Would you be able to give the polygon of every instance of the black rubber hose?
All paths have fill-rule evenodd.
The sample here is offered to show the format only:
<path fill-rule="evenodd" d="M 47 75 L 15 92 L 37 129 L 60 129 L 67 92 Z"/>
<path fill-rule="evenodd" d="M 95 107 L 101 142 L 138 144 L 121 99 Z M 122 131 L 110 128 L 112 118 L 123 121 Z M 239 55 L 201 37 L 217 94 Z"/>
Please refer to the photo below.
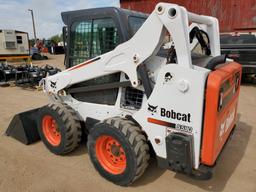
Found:
<path fill-rule="evenodd" d="M 211 52 L 209 45 L 210 47 L 210 42 L 208 34 L 202 30 L 201 31 L 198 27 L 194 27 L 191 31 L 189 35 L 190 37 L 190 43 L 192 43 L 195 36 L 196 37 L 198 41 L 201 46 L 202 50 L 205 50 L 205 54 L 210 56 Z M 204 34 L 206 36 L 207 40 L 207 43 L 205 40 L 202 34 Z"/>
<path fill-rule="evenodd" d="M 217 56 L 211 59 L 206 66 L 207 69 L 214 70 L 217 65 L 222 64 L 226 62 L 227 55 L 225 54 L 223 55 Z"/>

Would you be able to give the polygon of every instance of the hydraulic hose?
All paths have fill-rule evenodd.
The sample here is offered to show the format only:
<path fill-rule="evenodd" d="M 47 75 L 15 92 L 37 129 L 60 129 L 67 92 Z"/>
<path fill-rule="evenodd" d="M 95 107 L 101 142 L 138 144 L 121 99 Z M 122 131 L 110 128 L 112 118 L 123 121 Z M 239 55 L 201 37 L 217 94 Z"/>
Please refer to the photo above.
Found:
<path fill-rule="evenodd" d="M 217 65 L 222 64 L 226 62 L 226 58 L 227 58 L 226 54 L 218 56 L 217 56 L 211 59 L 206 66 L 207 69 L 214 70 Z"/>

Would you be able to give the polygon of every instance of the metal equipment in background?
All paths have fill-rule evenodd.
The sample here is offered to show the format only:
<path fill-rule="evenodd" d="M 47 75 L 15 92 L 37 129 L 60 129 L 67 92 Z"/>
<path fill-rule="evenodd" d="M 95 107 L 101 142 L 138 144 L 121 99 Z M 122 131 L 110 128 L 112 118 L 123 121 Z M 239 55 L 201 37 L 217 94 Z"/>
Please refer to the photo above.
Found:
<path fill-rule="evenodd" d="M 44 78 L 49 75 L 53 75 L 61 71 L 60 69 L 47 65 L 40 67 L 30 64 L 15 65 L 11 65 L 3 63 L 0 63 L 0 85 L 3 86 L 7 86 L 11 83 L 15 83 L 16 86 L 31 87 L 33 87 L 38 86 L 39 82 L 42 78 Z"/>
<path fill-rule="evenodd" d="M 252 33 L 241 33 L 235 32 L 237 33 L 231 33 L 221 34 L 220 39 L 221 46 L 221 50 L 222 54 L 226 54 L 227 56 L 235 61 L 240 63 L 242 66 L 242 71 L 243 75 L 242 78 L 243 82 L 245 82 L 256 83 L 256 35 Z"/>

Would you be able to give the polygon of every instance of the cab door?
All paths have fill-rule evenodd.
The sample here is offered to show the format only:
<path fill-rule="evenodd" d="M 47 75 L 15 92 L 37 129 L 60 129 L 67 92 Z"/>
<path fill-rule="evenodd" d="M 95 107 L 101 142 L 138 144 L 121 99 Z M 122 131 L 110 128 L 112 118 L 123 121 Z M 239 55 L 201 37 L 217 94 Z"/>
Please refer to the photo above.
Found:
<path fill-rule="evenodd" d="M 68 54 L 67 61 L 67 67 L 71 67 L 87 60 L 103 54 L 112 50 L 120 43 L 120 34 L 118 30 L 117 26 L 112 18 L 87 19 L 82 18 L 74 21 L 69 28 L 69 42 L 67 54 Z"/>

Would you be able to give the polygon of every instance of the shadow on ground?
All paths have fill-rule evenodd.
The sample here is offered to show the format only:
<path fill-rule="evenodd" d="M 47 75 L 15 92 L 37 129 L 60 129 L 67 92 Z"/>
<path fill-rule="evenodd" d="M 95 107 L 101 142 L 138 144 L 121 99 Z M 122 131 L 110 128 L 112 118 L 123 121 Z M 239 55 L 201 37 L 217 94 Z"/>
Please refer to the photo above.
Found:
<path fill-rule="evenodd" d="M 196 180 L 186 176 L 182 174 L 176 174 L 175 177 L 176 178 L 188 183 L 198 186 L 198 187 L 208 191 L 217 192 L 223 191 L 224 188 L 226 184 L 236 168 L 239 164 L 244 155 L 245 150 L 248 144 L 249 138 L 251 134 L 252 130 L 252 126 L 249 125 L 244 122 L 240 121 L 238 121 L 237 125 L 234 131 L 229 140 L 226 144 L 220 157 L 214 169 L 213 176 L 210 180 L 203 181 L 201 180 Z M 237 118 L 240 119 L 240 113 Z"/>
<path fill-rule="evenodd" d="M 134 187 L 146 185 L 153 182 L 154 181 L 162 175 L 166 170 L 162 169 L 161 169 L 157 166 L 157 162 L 155 158 L 151 158 L 149 164 L 149 165 L 142 177 L 136 181 L 134 182 L 136 183 L 132 184 L 132 187 Z"/>
<path fill-rule="evenodd" d="M 87 142 L 83 141 L 82 142 L 79 146 L 78 148 L 71 152 L 65 155 L 66 156 L 72 157 L 73 156 L 80 156 L 87 153 L 87 148 L 86 143 Z"/>

